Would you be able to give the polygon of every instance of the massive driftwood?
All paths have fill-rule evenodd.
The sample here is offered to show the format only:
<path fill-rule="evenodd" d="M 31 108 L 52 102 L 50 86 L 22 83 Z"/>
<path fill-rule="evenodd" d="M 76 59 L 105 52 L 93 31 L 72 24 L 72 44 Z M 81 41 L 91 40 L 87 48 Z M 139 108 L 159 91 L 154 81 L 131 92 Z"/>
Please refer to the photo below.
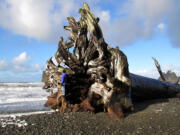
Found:
<path fill-rule="evenodd" d="M 112 49 L 105 41 L 101 29 L 98 23 L 100 18 L 95 18 L 94 14 L 90 10 L 90 9 L 86 3 L 84 3 L 83 8 L 79 10 L 81 16 L 79 21 L 76 21 L 72 16 L 68 17 L 69 26 L 64 26 L 64 29 L 69 31 L 71 36 L 68 40 L 64 42 L 63 38 L 61 38 L 58 45 L 58 49 L 55 55 L 55 58 L 59 65 L 58 66 L 54 64 L 51 58 L 47 61 L 47 67 L 45 72 L 44 70 L 44 79 L 45 84 L 44 88 L 49 89 L 58 88 L 58 91 L 49 96 L 45 106 L 50 106 L 55 109 L 58 108 L 61 113 L 75 111 L 89 111 L 94 112 L 103 111 L 107 111 L 110 116 L 116 118 L 122 118 L 124 110 L 133 109 L 133 107 L 130 96 L 132 90 L 132 97 L 134 101 L 137 100 L 150 99 L 160 97 L 167 97 L 176 95 L 180 90 L 180 86 L 154 80 L 145 78 L 135 75 L 129 73 L 127 57 L 118 47 Z M 65 98 L 61 96 L 60 76 L 64 68 L 62 64 L 66 65 L 68 74 L 67 84 L 66 89 L 66 96 Z M 72 46 L 73 52 L 68 51 Z"/>

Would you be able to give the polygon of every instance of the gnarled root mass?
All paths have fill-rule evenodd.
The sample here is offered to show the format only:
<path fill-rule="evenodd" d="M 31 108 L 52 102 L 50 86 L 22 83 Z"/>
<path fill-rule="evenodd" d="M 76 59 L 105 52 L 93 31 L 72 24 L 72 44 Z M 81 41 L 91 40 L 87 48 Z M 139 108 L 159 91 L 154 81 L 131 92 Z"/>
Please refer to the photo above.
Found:
<path fill-rule="evenodd" d="M 51 96 L 49 96 L 45 106 L 49 106 L 54 109 L 58 109 L 62 113 L 66 112 L 79 111 L 88 111 L 92 112 L 107 111 L 111 117 L 120 118 L 124 117 L 123 110 L 126 109 L 131 108 L 132 105 L 129 99 L 129 90 L 131 83 L 129 75 L 128 64 L 127 59 L 124 53 L 117 48 L 111 48 L 105 41 L 100 27 L 98 23 L 100 18 L 96 18 L 86 3 L 83 3 L 83 8 L 79 10 L 81 16 L 79 21 L 77 21 L 71 16 L 67 18 L 70 26 L 64 26 L 64 29 L 69 31 L 71 36 L 68 40 L 64 42 L 62 37 L 60 40 L 58 45 L 58 49 L 55 55 L 55 58 L 59 65 L 57 67 L 53 62 L 51 57 L 47 62 L 47 68 L 43 75 L 43 80 L 45 83 L 44 89 L 50 90 L 52 92 Z M 66 95 L 64 98 L 61 94 L 60 76 L 64 68 L 67 72 L 68 76 L 66 88 Z M 53 93 L 53 88 L 58 88 L 58 92 Z M 72 52 L 68 51 L 70 47 L 74 48 Z M 67 69 L 60 65 L 65 64 Z"/>

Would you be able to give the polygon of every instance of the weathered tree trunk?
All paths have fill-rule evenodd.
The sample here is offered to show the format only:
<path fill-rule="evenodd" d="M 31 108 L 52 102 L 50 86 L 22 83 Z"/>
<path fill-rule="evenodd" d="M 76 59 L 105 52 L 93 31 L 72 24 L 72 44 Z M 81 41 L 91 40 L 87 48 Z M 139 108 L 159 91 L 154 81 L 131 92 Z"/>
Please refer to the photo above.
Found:
<path fill-rule="evenodd" d="M 130 96 L 131 88 L 132 90 L 132 96 L 134 101 L 150 99 L 158 97 L 170 96 L 174 96 L 179 90 L 180 86 L 178 84 L 176 92 L 174 89 L 175 87 L 174 85 L 166 84 L 159 81 L 154 80 L 145 78 L 135 75 L 129 73 L 127 57 L 118 47 L 112 48 L 106 43 L 103 37 L 103 34 L 98 23 L 100 18 L 95 18 L 94 14 L 90 10 L 90 9 L 86 3 L 83 3 L 84 8 L 79 10 L 81 17 L 79 21 L 77 21 L 72 17 L 68 17 L 69 26 L 65 26 L 64 29 L 69 30 L 71 36 L 68 41 L 63 42 L 63 38 L 61 38 L 58 45 L 58 49 L 55 55 L 55 58 L 59 65 L 57 67 L 50 58 L 47 62 L 47 67 L 44 73 L 45 80 L 45 84 L 44 88 L 49 89 L 58 88 L 57 92 L 48 97 L 48 101 L 46 102 L 45 106 L 51 106 L 51 108 L 58 108 L 61 113 L 67 112 L 78 111 L 90 111 L 92 112 L 107 111 L 110 116 L 114 118 L 121 118 L 124 116 L 123 112 L 127 109 L 133 109 L 133 107 Z M 61 96 L 60 76 L 64 67 L 61 66 L 62 63 L 67 66 L 66 71 L 68 72 L 68 76 L 66 90 L 66 96 L 64 97 Z M 73 46 L 73 52 L 68 51 Z M 156 96 L 158 92 L 159 96 Z"/>
<path fill-rule="evenodd" d="M 130 74 L 131 79 L 132 83 L 132 94 L 131 92 L 132 100 L 135 101 L 140 101 L 153 99 L 162 98 L 175 97 L 179 92 L 180 94 L 180 85 L 175 83 L 161 81 L 154 79 L 141 76 L 133 74 Z"/>

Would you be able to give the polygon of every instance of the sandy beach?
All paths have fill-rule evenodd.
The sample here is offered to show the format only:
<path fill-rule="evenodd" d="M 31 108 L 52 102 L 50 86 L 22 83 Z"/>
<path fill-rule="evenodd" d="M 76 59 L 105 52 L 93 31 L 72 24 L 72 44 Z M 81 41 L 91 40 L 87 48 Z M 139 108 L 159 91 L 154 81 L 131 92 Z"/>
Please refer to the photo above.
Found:
<path fill-rule="evenodd" d="M 136 103 L 134 112 L 130 114 L 126 114 L 125 118 L 120 120 L 110 119 L 106 113 L 101 113 L 93 114 L 82 112 L 71 113 L 61 114 L 58 112 L 45 113 L 39 114 L 35 114 L 20 116 L 2 117 L 0 119 L 1 120 L 0 127 L 0 134 L 5 135 L 65 135 L 98 135 L 180 135 L 180 100 L 177 98 L 172 98 L 170 99 L 163 99 L 148 101 L 141 103 Z M 13 122 L 3 127 L 2 126 L 2 121 L 7 121 L 5 120 Z"/>

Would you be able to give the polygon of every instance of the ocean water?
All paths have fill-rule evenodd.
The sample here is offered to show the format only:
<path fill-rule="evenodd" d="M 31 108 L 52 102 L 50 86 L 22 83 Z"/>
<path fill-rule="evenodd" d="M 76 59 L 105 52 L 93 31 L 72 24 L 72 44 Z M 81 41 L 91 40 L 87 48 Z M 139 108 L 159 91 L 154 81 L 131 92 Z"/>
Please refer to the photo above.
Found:
<path fill-rule="evenodd" d="M 41 111 L 46 111 L 50 110 L 49 108 L 45 107 L 44 108 L 44 103 L 45 103 L 49 94 L 44 89 L 43 91 L 42 87 L 44 84 L 40 82 L 35 82 L 33 83 L 0 83 L 0 114 L 7 114 L 24 112 Z"/>

